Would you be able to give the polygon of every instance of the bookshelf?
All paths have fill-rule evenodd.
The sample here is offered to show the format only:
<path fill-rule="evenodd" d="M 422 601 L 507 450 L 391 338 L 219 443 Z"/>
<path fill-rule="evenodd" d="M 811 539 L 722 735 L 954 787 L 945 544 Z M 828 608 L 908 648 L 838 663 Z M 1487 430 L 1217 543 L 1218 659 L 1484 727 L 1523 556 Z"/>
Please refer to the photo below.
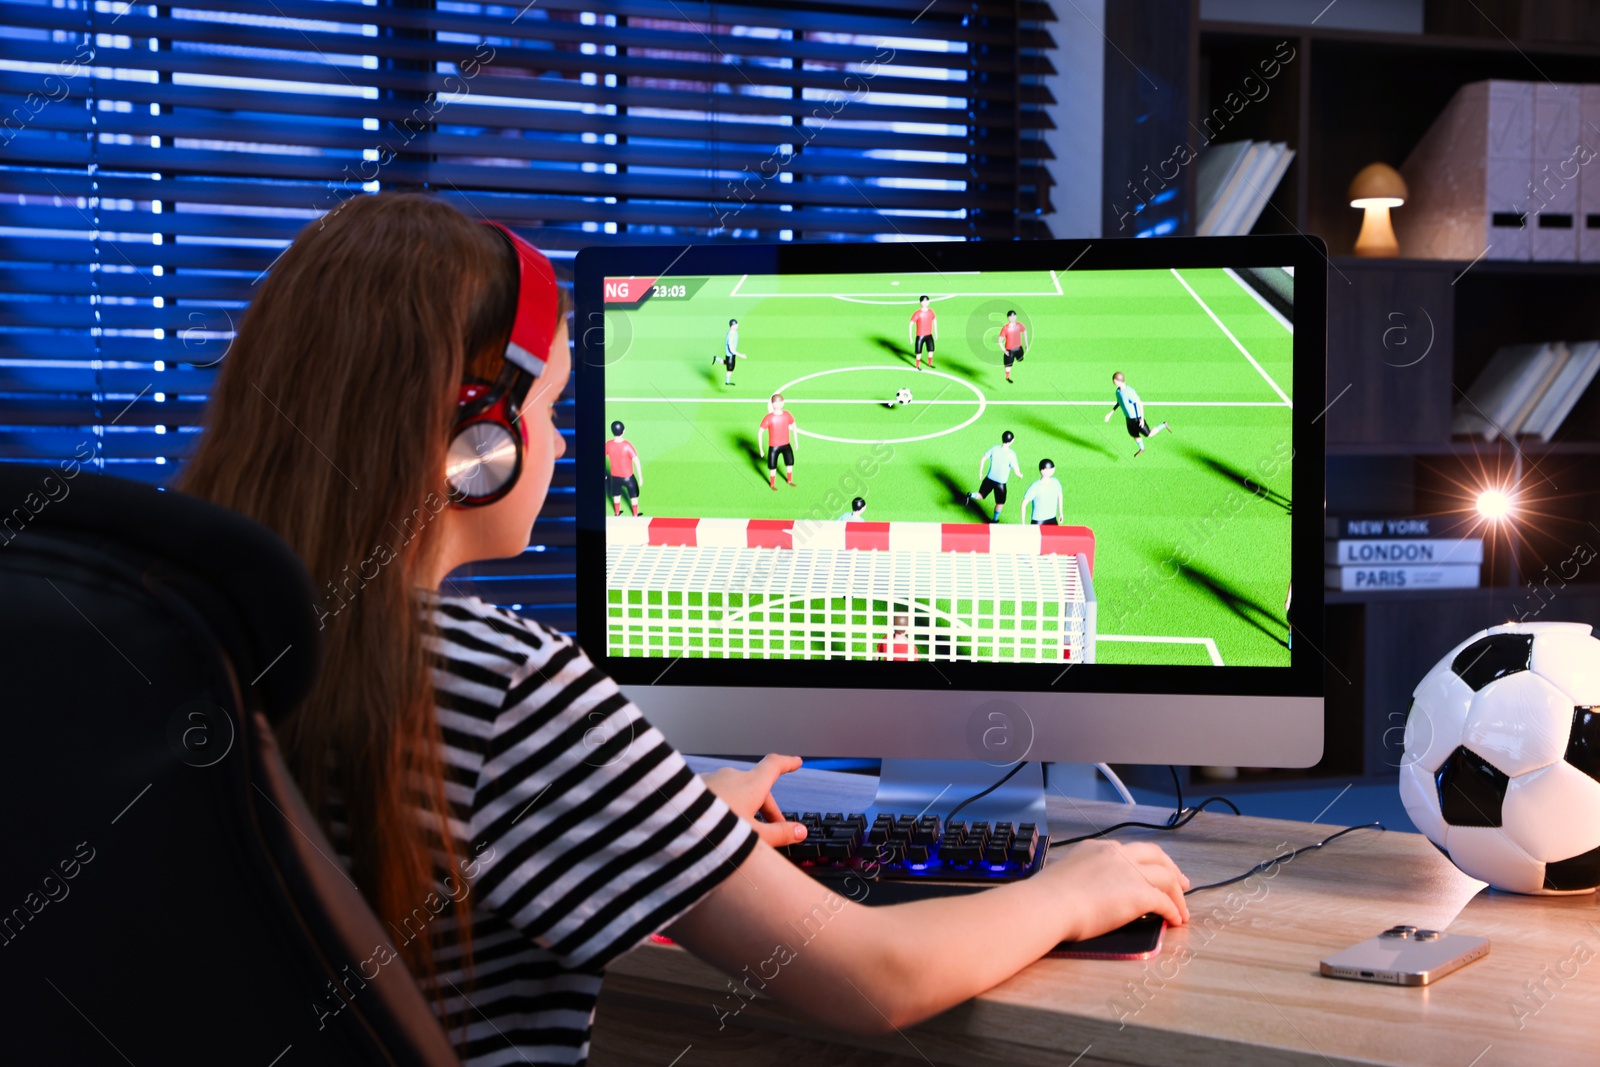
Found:
<path fill-rule="evenodd" d="M 1252 233 L 1319 235 L 1330 249 L 1326 435 L 1329 513 L 1438 513 L 1467 508 L 1474 486 L 1520 485 L 1524 519 L 1487 539 L 1481 589 L 1370 593 L 1326 592 L 1327 744 L 1323 762 L 1306 771 L 1251 771 L 1215 787 L 1245 789 L 1312 780 L 1364 783 L 1393 782 L 1401 753 L 1401 732 L 1413 685 L 1452 645 L 1475 630 L 1519 617 L 1600 622 L 1600 555 L 1580 565 L 1589 548 L 1600 552 L 1600 381 L 1590 388 L 1550 443 L 1452 436 L 1452 407 L 1499 347 L 1511 343 L 1600 338 L 1600 263 L 1359 259 L 1350 254 L 1362 218 L 1345 197 L 1349 181 L 1365 164 L 1380 160 L 1398 167 L 1461 85 L 1489 78 L 1600 82 L 1600 6 L 1583 0 L 1502 0 L 1478 6 L 1429 1 L 1421 35 L 1202 21 L 1198 7 L 1154 0 L 1108 0 L 1104 185 L 1108 202 L 1102 232 L 1117 235 L 1118 194 L 1173 154 L 1173 146 L 1248 139 L 1286 141 L 1297 153 Z M 1144 225 L 1179 235 L 1194 232 L 1194 167 L 1171 180 L 1176 195 L 1143 211 Z M 1393 213 L 1402 253 L 1408 241 L 1404 206 Z M 1161 38 L 1187 33 L 1186 52 Z"/>

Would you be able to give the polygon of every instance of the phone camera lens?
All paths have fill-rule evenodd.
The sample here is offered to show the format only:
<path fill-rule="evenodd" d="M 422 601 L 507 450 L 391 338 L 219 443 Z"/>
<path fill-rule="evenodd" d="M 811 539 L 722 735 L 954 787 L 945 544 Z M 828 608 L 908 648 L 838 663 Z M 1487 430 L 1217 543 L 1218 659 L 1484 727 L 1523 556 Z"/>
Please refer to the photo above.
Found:
<path fill-rule="evenodd" d="M 1438 939 L 1441 935 L 1437 930 L 1418 930 L 1413 936 L 1415 940 L 1424 941 L 1429 941 Z"/>

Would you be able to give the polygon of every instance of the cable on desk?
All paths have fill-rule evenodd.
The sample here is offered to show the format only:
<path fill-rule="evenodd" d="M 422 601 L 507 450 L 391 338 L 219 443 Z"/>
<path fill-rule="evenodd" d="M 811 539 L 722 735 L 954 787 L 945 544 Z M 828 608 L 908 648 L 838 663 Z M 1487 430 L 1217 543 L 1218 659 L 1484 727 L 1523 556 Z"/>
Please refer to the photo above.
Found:
<path fill-rule="evenodd" d="M 1091 833 L 1061 840 L 1053 840 L 1049 843 L 1051 848 L 1063 847 L 1083 841 L 1099 838 L 1122 829 L 1135 828 L 1162 831 L 1176 830 L 1184 826 L 1203 810 L 1215 803 L 1226 804 L 1236 816 L 1240 814 L 1239 810 L 1233 802 L 1224 797 L 1214 796 L 1207 798 L 1195 807 L 1181 811 L 1175 811 L 1166 823 L 1150 823 L 1138 821 L 1125 821 Z"/>
<path fill-rule="evenodd" d="M 1096 763 L 1092 765 L 1104 776 L 1126 805 L 1135 806 L 1137 802 L 1119 776 L 1105 763 Z"/>
<path fill-rule="evenodd" d="M 1020 761 L 1008 772 L 992 785 L 984 790 L 965 799 L 955 806 L 943 819 L 947 823 L 953 820 L 958 812 L 970 804 L 990 794 L 1014 776 L 1027 765 L 1028 761 Z"/>
<path fill-rule="evenodd" d="M 1198 892 L 1230 885 L 1243 880 L 1274 865 L 1286 862 L 1305 852 L 1321 848 L 1339 837 L 1358 830 L 1368 829 L 1387 830 L 1380 822 L 1375 821 L 1370 823 L 1347 827 L 1321 840 L 1259 864 L 1242 874 L 1222 881 L 1199 886 L 1194 886 L 1185 892 L 1185 896 Z"/>

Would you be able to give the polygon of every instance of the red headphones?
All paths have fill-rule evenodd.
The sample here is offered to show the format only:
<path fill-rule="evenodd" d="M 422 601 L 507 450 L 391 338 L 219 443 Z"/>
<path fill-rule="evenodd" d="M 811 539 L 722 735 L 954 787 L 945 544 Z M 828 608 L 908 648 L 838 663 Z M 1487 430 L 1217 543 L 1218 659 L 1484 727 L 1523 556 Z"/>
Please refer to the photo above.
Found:
<path fill-rule="evenodd" d="M 447 452 L 447 479 L 453 504 L 464 507 L 484 506 L 505 497 L 520 475 L 526 430 L 518 428 L 521 407 L 534 381 L 544 370 L 555 331 L 559 302 L 556 276 L 547 258 L 501 223 L 486 222 L 510 243 L 518 263 L 518 302 L 503 367 L 493 383 L 474 378 L 461 384 L 457 411 Z"/>

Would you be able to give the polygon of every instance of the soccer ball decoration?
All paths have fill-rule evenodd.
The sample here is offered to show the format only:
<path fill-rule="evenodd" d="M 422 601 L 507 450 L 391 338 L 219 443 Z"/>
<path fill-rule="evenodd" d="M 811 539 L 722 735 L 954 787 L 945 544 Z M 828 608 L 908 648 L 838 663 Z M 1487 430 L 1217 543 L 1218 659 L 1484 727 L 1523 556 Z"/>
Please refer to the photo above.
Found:
<path fill-rule="evenodd" d="M 902 405 L 907 405 L 911 403 L 913 398 L 910 389 L 902 388 L 897 391 L 895 399 L 897 404 Z"/>
<path fill-rule="evenodd" d="M 1600 887 L 1600 643 L 1585 623 L 1512 623 L 1484 630 L 1453 648 L 1417 685 L 1405 727 L 1405 756 L 1400 772 L 1400 798 L 1417 828 L 1465 873 L 1502 890 L 1527 894 L 1582 893 Z"/>

